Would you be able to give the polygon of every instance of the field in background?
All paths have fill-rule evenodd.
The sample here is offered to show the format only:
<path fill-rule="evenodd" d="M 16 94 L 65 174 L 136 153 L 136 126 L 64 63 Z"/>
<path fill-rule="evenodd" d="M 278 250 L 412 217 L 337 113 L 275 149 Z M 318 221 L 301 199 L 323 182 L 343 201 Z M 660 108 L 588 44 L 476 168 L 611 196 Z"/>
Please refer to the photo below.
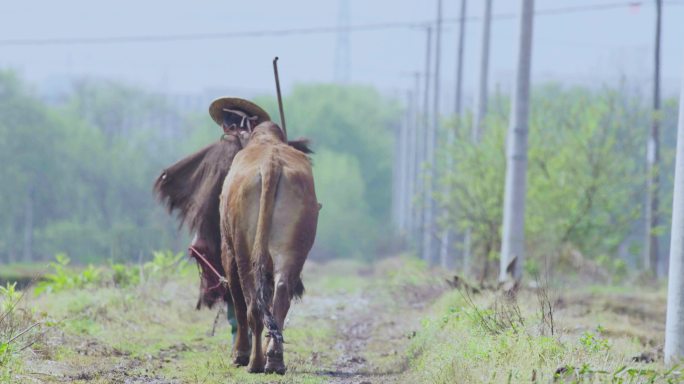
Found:
<path fill-rule="evenodd" d="M 473 290 L 461 284 L 458 289 L 445 282 L 452 277 L 440 270 L 429 271 L 420 261 L 407 257 L 388 258 L 372 265 L 342 260 L 323 264 L 308 262 L 303 276 L 307 291 L 302 301 L 292 306 L 285 330 L 287 375 L 248 375 L 243 368 L 231 367 L 229 330 L 224 313 L 213 310 L 194 311 L 198 293 L 196 271 L 179 257 L 166 253 L 143 266 L 130 266 L 123 272 L 118 265 L 63 273 L 71 277 L 89 274 L 85 280 L 76 278 L 70 283 L 37 283 L 44 292 L 37 296 L 28 290 L 14 310 L 0 322 L 0 341 L 8 346 L 0 351 L 0 378 L 7 382 L 232 383 L 450 383 L 549 382 L 556 378 L 561 382 L 680 382 L 679 368 L 667 370 L 661 365 L 666 292 L 661 288 L 591 286 L 523 288 L 514 301 L 498 290 Z M 2 290 L 2 310 L 21 295 Z M 5 342 L 28 328 L 27 332 L 9 343 Z"/>

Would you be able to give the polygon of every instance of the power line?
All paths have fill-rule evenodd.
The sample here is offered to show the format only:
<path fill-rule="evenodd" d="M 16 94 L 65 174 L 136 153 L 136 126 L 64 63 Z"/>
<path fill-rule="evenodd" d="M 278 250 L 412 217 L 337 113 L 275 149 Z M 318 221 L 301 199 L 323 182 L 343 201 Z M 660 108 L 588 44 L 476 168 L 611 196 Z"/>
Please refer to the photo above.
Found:
<path fill-rule="evenodd" d="M 350 26 L 331 26 L 279 29 L 271 30 L 259 30 L 228 32 L 178 34 L 164 35 L 140 35 L 96 37 L 34 38 L 22 38 L 0 39 L 0 46 L 36 46 L 59 45 L 95 45 L 187 41 L 214 40 L 242 38 L 279 37 L 299 35 L 329 34 L 347 31 L 351 32 L 372 31 L 394 29 L 411 29 L 424 28 L 428 25 L 432 25 L 435 21 L 424 21 L 422 22 L 395 22 L 373 23 Z M 535 12 L 535 16 L 547 16 L 610 10 L 622 8 L 637 7 L 652 4 L 645 1 L 623 1 L 613 3 L 563 7 L 540 10 Z M 512 13 L 494 14 L 492 18 L 497 20 L 514 19 L 519 15 Z M 460 24 L 460 18 L 445 18 L 442 23 L 449 24 Z M 684 6 L 684 3 L 672 0 L 664 1 L 664 4 Z M 480 17 L 466 17 L 465 22 L 480 21 Z"/>
<path fill-rule="evenodd" d="M 423 27 L 426 22 L 389 22 L 360 25 L 349 27 L 315 27 L 269 30 L 260 30 L 229 32 L 159 35 L 116 36 L 87 38 L 62 38 L 8 39 L 0 40 L 0 46 L 54 45 L 76 45 L 107 44 L 153 42 L 188 41 L 225 39 L 237 38 L 279 37 L 293 35 L 301 35 L 335 33 L 345 30 L 352 31 L 368 31 L 375 30 L 413 28 Z"/>

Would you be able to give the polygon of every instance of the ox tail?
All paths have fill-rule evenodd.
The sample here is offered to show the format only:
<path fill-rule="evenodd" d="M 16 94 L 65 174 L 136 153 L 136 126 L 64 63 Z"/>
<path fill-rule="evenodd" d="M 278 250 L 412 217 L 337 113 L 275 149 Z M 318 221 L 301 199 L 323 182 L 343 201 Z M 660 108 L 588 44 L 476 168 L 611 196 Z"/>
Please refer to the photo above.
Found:
<path fill-rule="evenodd" d="M 271 283 L 273 278 L 272 274 L 269 270 L 269 262 L 271 258 L 268 245 L 270 234 L 277 187 L 282 171 L 281 166 L 272 161 L 269 164 L 261 169 L 261 187 L 260 204 L 252 258 L 255 264 L 255 274 L 257 290 L 256 301 L 257 299 L 257 307 L 263 318 L 268 331 L 268 335 L 275 338 L 275 340 L 282 341 L 282 334 L 270 310 L 270 304 L 273 299 L 273 290 Z"/>

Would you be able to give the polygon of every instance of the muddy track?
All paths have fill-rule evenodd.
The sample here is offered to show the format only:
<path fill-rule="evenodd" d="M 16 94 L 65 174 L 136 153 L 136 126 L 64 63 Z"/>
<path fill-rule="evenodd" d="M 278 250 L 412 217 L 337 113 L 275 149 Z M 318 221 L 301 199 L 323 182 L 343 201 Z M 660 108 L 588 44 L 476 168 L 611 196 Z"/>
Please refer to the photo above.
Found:
<path fill-rule="evenodd" d="M 87 356 L 92 359 L 92 364 L 88 366 L 75 367 L 67 364 L 53 361 L 49 362 L 41 361 L 39 365 L 31 365 L 27 375 L 23 378 L 26 382 L 51 383 L 75 382 L 79 383 L 84 382 L 119 383 L 131 384 L 144 383 L 160 384 L 177 383 L 179 381 L 166 379 L 155 373 L 157 369 L 177 358 L 179 352 L 186 351 L 191 348 L 184 344 L 175 345 L 158 351 L 155 355 L 149 355 L 143 358 L 139 357 L 133 357 L 128 354 L 102 344 L 94 340 L 84 340 L 76 345 L 74 351 L 80 355 Z"/>
<path fill-rule="evenodd" d="M 404 287 L 392 293 L 370 288 L 358 294 L 342 295 L 335 298 L 337 311 L 334 316 L 336 332 L 334 350 L 340 353 L 330 369 L 319 374 L 327 378 L 328 383 L 380 384 L 399 383 L 405 382 L 405 373 L 408 368 L 408 358 L 406 349 L 410 341 L 410 335 L 420 326 L 421 310 L 443 292 L 443 287 Z"/>

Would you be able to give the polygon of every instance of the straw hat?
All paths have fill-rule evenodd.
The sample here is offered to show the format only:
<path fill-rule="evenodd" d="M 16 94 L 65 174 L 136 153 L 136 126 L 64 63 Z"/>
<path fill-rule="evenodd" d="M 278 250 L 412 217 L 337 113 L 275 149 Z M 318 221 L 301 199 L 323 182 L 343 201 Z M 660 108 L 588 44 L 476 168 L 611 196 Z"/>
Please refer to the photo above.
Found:
<path fill-rule="evenodd" d="M 209 113 L 213 120 L 219 125 L 221 125 L 223 121 L 223 113 L 225 109 L 235 109 L 243 111 L 249 115 L 258 117 L 258 123 L 271 120 L 269 114 L 259 106 L 247 100 L 233 97 L 222 97 L 215 100 L 210 104 Z"/>

